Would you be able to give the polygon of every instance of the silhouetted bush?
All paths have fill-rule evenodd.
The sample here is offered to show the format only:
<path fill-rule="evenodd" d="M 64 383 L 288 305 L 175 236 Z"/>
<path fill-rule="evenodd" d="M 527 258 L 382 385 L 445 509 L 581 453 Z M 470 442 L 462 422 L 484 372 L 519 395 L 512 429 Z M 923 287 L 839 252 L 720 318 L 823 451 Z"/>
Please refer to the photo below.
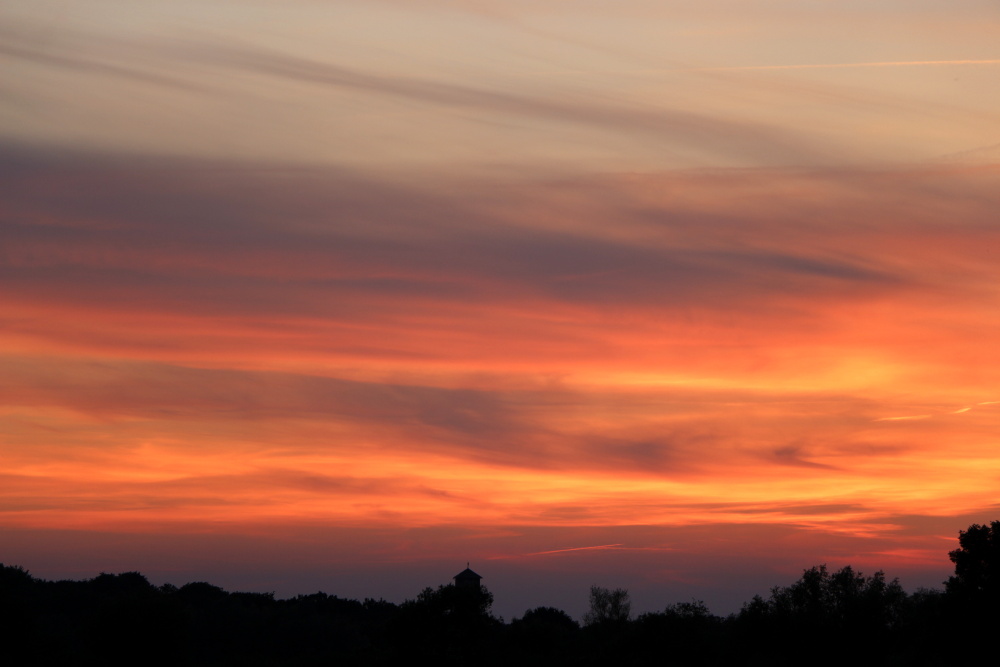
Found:
<path fill-rule="evenodd" d="M 957 569 L 944 590 L 919 590 L 910 595 L 881 572 L 867 576 L 847 566 L 831 573 L 824 564 L 807 569 L 792 585 L 773 588 L 767 597 L 757 595 L 727 619 L 713 615 L 701 601 L 680 602 L 630 620 L 628 591 L 593 588 L 585 628 L 559 609 L 538 606 L 506 625 L 491 614 L 493 596 L 486 588 L 446 586 L 425 589 L 399 606 L 382 600 L 350 600 L 320 592 L 277 601 L 272 593 L 229 592 L 206 582 L 155 587 L 139 572 L 103 573 L 87 581 L 43 581 L 19 567 L 0 565 L 0 643 L 3 665 L 234 665 L 247 666 L 392 665 L 413 662 L 450 665 L 689 665 L 942 665 L 957 662 L 956 648 L 976 637 L 991 637 L 998 617 L 1000 521 L 986 526 L 975 524 L 959 534 L 960 547 L 949 554 Z"/>
<path fill-rule="evenodd" d="M 515 618 L 511 623 L 507 635 L 509 644 L 519 664 L 533 664 L 543 662 L 550 664 L 552 660 L 559 658 L 564 662 L 579 642 L 580 632 L 580 625 L 563 611 L 552 607 L 539 607 L 528 611 L 520 618 Z"/>

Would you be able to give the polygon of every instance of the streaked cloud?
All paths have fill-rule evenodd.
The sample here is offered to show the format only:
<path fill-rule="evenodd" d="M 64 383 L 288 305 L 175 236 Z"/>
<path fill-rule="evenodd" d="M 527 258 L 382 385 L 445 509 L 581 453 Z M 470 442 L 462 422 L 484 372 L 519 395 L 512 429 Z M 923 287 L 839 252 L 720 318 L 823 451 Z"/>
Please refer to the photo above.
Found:
<path fill-rule="evenodd" d="M 948 65 L 1000 65 L 1000 59 L 981 59 L 979 60 L 929 60 L 907 61 L 861 62 L 833 63 L 774 65 L 758 65 L 723 67 L 711 69 L 740 71 L 738 70 L 785 70 L 808 69 L 831 69 L 877 67 L 910 67 Z"/>

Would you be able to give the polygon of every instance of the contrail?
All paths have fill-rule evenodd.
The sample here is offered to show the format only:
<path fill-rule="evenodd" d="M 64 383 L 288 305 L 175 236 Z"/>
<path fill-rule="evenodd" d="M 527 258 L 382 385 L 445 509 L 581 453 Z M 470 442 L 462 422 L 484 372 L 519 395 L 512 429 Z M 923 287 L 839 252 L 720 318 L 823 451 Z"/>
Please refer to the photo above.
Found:
<path fill-rule="evenodd" d="M 926 419 L 931 417 L 931 415 L 916 415 L 912 416 L 890 417 L 879 418 L 872 421 L 892 421 L 915 420 Z"/>
<path fill-rule="evenodd" d="M 589 550 L 612 549 L 623 546 L 619 543 L 617 544 L 599 545 L 569 548 L 554 550 L 530 553 L 526 555 L 543 555 L 566 552 L 572 551 Z"/>
<path fill-rule="evenodd" d="M 602 550 L 621 549 L 625 547 L 620 543 L 615 544 L 597 545 L 591 546 L 577 547 L 529 553 L 523 554 L 494 556 L 489 559 L 497 559 L 524 558 L 539 555 L 546 555 L 577 551 L 594 550 Z"/>
<path fill-rule="evenodd" d="M 1000 404 L 1000 401 L 984 401 L 952 411 L 937 414 L 962 414 L 971 411 L 976 407 Z M 885 421 L 891 421 L 914 420 L 931 418 L 935 415 L 926 414 L 922 415 L 918 415 L 894 417 L 885 417 L 872 420 L 876 422 Z"/>
<path fill-rule="evenodd" d="M 702 70 L 721 71 L 756 70 L 781 70 L 859 68 L 894 67 L 907 67 L 937 65 L 993 65 L 1000 64 L 1000 59 L 986 59 L 982 60 L 938 60 L 916 61 L 888 61 L 856 63 L 810 64 L 786 65 L 763 65 L 697 68 Z"/>

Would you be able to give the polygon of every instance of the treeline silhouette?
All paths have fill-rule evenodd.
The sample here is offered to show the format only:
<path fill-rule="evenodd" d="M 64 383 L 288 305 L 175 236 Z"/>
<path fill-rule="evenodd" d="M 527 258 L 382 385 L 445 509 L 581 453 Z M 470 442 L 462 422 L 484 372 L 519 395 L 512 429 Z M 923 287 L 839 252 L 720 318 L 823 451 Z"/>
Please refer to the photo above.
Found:
<path fill-rule="evenodd" d="M 280 600 L 270 594 L 229 592 L 205 582 L 154 587 L 141 573 L 103 574 L 86 581 L 44 581 L 18 566 L 0 566 L 0 663 L 7 665 L 395 665 L 399 664 L 472 665 L 789 665 L 812 664 L 949 665 L 968 660 L 967 647 L 989 640 L 1000 619 L 1000 520 L 988 525 L 975 524 L 959 534 L 959 548 L 949 553 L 956 569 L 942 590 L 922 590 L 909 594 L 880 571 L 868 576 L 848 566 L 832 572 L 822 565 L 806 569 L 798 581 L 747 601 L 740 612 L 723 617 L 712 614 L 701 601 L 682 602 L 632 618 L 627 590 L 591 587 L 590 610 L 582 626 L 562 610 L 540 606 L 507 623 L 490 613 L 494 597 L 486 588 L 449 585 L 426 589 L 401 605 L 371 598 L 360 601 L 319 593 Z"/>

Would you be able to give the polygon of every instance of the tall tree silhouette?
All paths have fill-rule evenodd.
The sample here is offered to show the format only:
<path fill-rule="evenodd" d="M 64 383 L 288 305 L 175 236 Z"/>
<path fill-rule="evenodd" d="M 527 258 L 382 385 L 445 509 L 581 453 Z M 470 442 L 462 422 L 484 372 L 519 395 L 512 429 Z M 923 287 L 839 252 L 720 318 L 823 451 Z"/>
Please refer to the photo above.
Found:
<path fill-rule="evenodd" d="M 945 581 L 947 593 L 979 602 L 996 601 L 1000 598 L 1000 521 L 994 521 L 989 525 L 972 524 L 967 530 L 959 532 L 959 548 L 949 552 L 949 558 L 955 565 L 955 575 Z"/>
<path fill-rule="evenodd" d="M 612 590 L 597 586 L 591 586 L 589 599 L 590 607 L 584 618 L 586 624 L 590 625 L 606 623 L 622 623 L 628 621 L 631 613 L 631 605 L 628 590 L 620 588 Z"/>

